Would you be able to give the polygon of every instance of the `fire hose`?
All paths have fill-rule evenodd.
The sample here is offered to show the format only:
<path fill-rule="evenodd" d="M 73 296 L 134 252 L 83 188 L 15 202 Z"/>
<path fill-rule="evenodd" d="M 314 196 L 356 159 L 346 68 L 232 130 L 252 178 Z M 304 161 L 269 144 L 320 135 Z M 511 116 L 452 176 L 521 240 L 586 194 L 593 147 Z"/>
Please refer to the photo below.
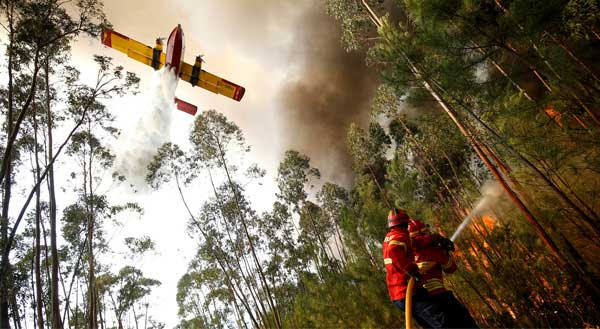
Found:
<path fill-rule="evenodd" d="M 411 277 L 408 282 L 405 300 L 405 319 L 406 329 L 412 329 L 412 296 L 415 282 L 414 277 Z M 432 263 L 420 269 L 420 273 L 423 274 L 427 273 L 432 267 L 436 265 L 436 263 Z"/>

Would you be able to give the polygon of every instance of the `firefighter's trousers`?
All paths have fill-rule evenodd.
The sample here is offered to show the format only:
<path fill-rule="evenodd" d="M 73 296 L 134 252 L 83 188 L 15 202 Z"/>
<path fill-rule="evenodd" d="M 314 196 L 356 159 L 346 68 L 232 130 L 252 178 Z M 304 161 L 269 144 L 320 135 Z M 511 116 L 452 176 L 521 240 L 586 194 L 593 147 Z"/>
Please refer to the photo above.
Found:
<path fill-rule="evenodd" d="M 429 295 L 427 291 L 423 288 L 418 288 L 413 295 L 412 312 L 413 317 L 420 326 L 424 328 L 479 328 L 466 308 L 460 303 L 450 291 L 435 295 Z M 405 307 L 405 299 L 393 301 L 394 305 L 404 311 Z"/>

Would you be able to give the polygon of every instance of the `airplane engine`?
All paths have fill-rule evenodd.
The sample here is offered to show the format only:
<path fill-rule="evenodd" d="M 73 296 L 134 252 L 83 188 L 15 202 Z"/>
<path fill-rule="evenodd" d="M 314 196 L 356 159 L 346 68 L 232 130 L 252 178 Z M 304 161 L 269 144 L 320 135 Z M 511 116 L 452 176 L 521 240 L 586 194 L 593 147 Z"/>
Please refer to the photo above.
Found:
<path fill-rule="evenodd" d="M 193 67 L 192 68 L 192 72 L 190 80 L 191 85 L 194 86 L 198 83 L 201 70 L 202 62 L 203 62 L 202 55 L 198 55 L 200 56 L 197 56 Z"/>
<path fill-rule="evenodd" d="M 163 48 L 163 43 L 161 38 L 157 38 L 155 47 L 151 50 L 153 50 L 152 60 L 152 64 L 151 66 L 157 71 L 160 67 L 161 63 L 160 58 Z"/>

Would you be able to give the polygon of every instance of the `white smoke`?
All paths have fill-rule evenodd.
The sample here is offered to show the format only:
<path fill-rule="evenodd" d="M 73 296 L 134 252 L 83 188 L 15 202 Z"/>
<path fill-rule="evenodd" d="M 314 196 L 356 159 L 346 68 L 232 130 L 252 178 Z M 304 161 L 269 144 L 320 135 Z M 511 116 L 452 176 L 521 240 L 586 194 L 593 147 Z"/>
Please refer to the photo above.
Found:
<path fill-rule="evenodd" d="M 131 127 L 125 128 L 117 143 L 115 168 L 118 173 L 125 176 L 130 183 L 138 190 L 146 188 L 145 178 L 147 171 L 147 167 L 159 147 L 170 139 L 171 116 L 176 107 L 174 102 L 175 92 L 178 80 L 172 70 L 165 68 L 154 72 L 149 89 L 145 94 L 145 102 L 140 108 L 128 109 L 136 112 L 138 116 L 137 122 Z"/>
<path fill-rule="evenodd" d="M 470 222 L 473 216 L 477 215 L 482 211 L 490 208 L 502 195 L 502 189 L 498 182 L 494 180 L 489 180 L 484 183 L 480 189 L 482 196 L 478 201 L 475 206 L 468 215 L 462 222 L 456 230 L 450 239 L 454 242 L 458 237 L 464 229 Z"/>

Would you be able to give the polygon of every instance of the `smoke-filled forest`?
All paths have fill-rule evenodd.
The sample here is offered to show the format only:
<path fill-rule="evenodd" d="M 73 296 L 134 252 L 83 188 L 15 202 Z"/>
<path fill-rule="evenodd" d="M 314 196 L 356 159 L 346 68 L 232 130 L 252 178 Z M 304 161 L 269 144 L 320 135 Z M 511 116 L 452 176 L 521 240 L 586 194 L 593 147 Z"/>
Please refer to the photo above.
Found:
<path fill-rule="evenodd" d="M 289 79 L 281 89 L 285 99 L 278 110 L 293 134 L 272 137 L 273 141 L 295 139 L 290 149 L 281 153 L 273 173 L 265 171 L 238 123 L 229 116 L 231 108 L 202 109 L 190 121 L 184 145 L 167 140 L 158 130 L 146 139 L 121 139 L 121 145 L 133 142 L 136 162 L 120 159 L 112 143 L 122 135 L 115 124 L 116 114 L 109 101 L 140 93 L 140 77 L 110 57 L 90 54 L 85 75 L 73 63 L 73 55 L 80 39 L 98 43 L 103 28 L 112 27 L 101 0 L 1 0 L 0 37 L 3 49 L 0 68 L 1 151 L 0 278 L 0 328 L 119 328 L 166 328 L 165 311 L 150 298 L 162 281 L 143 272 L 141 262 L 151 262 L 158 247 L 153 236 L 141 235 L 124 237 L 125 254 L 117 267 L 106 260 L 114 257 L 112 232 L 127 218 L 153 216 L 127 194 L 111 195 L 111 187 L 120 185 L 155 193 L 170 188 L 175 206 L 186 214 L 161 223 L 184 222 L 187 236 L 195 243 L 184 274 L 177 277 L 176 293 L 162 302 L 176 305 L 179 328 L 404 328 L 406 315 L 389 301 L 382 251 L 389 209 L 398 208 L 429 225 L 431 231 L 454 240 L 457 271 L 444 277 L 445 285 L 467 309 L 479 327 L 569 327 L 592 328 L 600 326 L 600 27 L 600 3 L 596 0 L 326 0 L 310 10 L 293 41 L 304 44 L 290 60 L 314 62 L 300 79 Z M 164 80 L 164 103 L 154 103 L 156 114 L 146 121 L 169 122 L 174 86 Z M 256 206 L 257 200 L 273 200 L 267 211 Z M 202 187 L 203 197 L 190 191 Z M 276 188 L 272 196 L 265 186 Z"/>

